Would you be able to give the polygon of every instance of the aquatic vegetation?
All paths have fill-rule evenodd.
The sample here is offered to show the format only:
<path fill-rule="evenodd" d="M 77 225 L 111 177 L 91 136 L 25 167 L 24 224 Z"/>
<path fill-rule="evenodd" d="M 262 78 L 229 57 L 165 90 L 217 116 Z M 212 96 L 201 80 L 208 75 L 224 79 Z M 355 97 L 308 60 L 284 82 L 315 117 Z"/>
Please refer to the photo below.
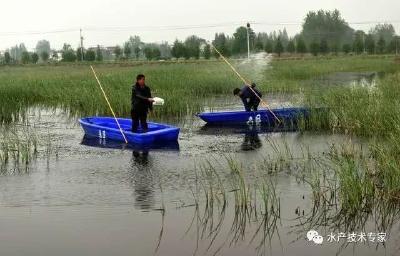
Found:
<path fill-rule="evenodd" d="M 0 126 L 0 170 L 2 173 L 7 172 L 14 172 L 27 171 L 32 160 L 37 156 L 38 152 L 38 143 L 37 138 L 33 132 L 29 129 L 23 129 L 21 132 L 12 126 Z"/>
<path fill-rule="evenodd" d="M 245 171 L 240 164 L 231 158 L 227 157 L 222 163 L 216 165 L 208 161 L 197 167 L 195 187 L 192 192 L 195 203 L 195 207 L 193 219 L 186 233 L 195 228 L 198 240 L 205 240 L 209 242 L 206 251 L 212 251 L 213 256 L 217 254 L 226 246 L 232 246 L 243 241 L 249 236 L 248 229 L 253 226 L 254 232 L 247 241 L 251 244 L 256 243 L 256 250 L 260 252 L 265 249 L 265 244 L 272 239 L 277 230 L 277 226 L 280 215 L 280 200 L 273 182 L 265 178 L 257 181 L 246 180 Z M 233 217 L 228 219 L 227 215 L 227 211 L 233 211 Z M 229 225 L 229 233 L 225 233 L 223 227 Z M 222 239 L 223 243 L 215 244 L 218 238 Z"/>
<path fill-rule="evenodd" d="M 397 130 L 400 122 L 400 115 L 397 110 L 400 104 L 398 88 L 400 81 L 400 73 L 396 73 L 385 77 L 377 82 L 377 88 L 374 90 L 369 90 L 365 88 L 333 88 L 311 94 L 307 94 L 307 101 L 310 106 L 324 106 L 329 112 L 328 116 L 313 119 L 310 128 L 329 130 L 335 132 L 343 132 L 360 136 L 375 137 L 386 137 L 393 132 Z"/>
<path fill-rule="evenodd" d="M 27 173 L 34 162 L 40 157 L 47 160 L 48 164 L 52 156 L 58 157 L 59 145 L 55 144 L 54 139 L 51 134 L 39 135 L 35 129 L 35 128 L 25 123 L 19 124 L 0 125 L 0 172 L 3 174 L 12 174 Z"/>

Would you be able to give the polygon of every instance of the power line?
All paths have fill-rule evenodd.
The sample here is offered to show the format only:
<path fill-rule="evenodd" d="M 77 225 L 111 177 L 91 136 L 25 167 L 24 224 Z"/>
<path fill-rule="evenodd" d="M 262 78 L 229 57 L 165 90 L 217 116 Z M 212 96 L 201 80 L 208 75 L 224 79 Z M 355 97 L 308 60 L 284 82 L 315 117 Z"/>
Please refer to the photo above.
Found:
<path fill-rule="evenodd" d="M 173 30 L 186 30 L 190 29 L 213 28 L 220 27 L 237 26 L 241 25 L 245 22 L 227 22 L 223 23 L 204 24 L 190 25 L 183 25 L 161 26 L 118 26 L 96 27 L 81 27 L 86 31 L 116 32 L 123 31 L 129 31 L 133 30 L 148 31 Z M 80 30 L 80 28 L 69 28 L 65 29 L 44 31 L 34 31 L 12 32 L 0 32 L 0 36 L 10 36 L 29 35 L 52 34 L 63 33 L 76 32 Z"/>
<path fill-rule="evenodd" d="M 243 21 L 239 21 L 237 22 L 231 22 L 217 23 L 205 24 L 183 25 L 159 26 L 118 26 L 96 27 L 83 27 L 83 29 L 88 32 L 116 32 L 131 31 L 133 30 L 146 32 L 151 31 L 168 31 L 179 30 L 202 29 L 209 28 L 228 27 L 239 26 L 247 23 Z M 44 31 L 34 31 L 12 32 L 0 32 L 1 37 L 13 36 L 34 35 L 55 34 L 77 32 L 81 29 L 80 28 L 75 27 L 63 29 Z M 254 21 L 249 24 L 256 25 L 281 26 L 298 26 L 303 24 L 303 22 L 272 22 L 258 21 Z M 346 22 L 350 25 L 366 25 L 386 23 L 399 24 L 400 20 L 385 20 L 381 21 L 366 21 Z"/>

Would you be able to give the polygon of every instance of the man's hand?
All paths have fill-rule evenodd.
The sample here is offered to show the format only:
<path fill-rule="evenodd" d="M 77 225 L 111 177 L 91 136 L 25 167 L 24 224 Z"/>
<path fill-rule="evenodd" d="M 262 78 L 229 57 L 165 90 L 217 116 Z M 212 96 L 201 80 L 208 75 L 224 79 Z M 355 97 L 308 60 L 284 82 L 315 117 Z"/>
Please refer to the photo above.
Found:
<path fill-rule="evenodd" d="M 154 99 L 152 98 L 148 98 L 149 103 L 150 102 L 154 102 Z"/>

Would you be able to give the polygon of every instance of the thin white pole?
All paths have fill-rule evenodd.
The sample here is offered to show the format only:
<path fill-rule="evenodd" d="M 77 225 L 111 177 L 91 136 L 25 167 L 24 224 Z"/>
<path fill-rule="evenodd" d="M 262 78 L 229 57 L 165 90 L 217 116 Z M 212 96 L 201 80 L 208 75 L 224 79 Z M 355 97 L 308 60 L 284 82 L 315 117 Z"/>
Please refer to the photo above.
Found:
<path fill-rule="evenodd" d="M 80 29 L 80 40 L 81 50 L 80 48 L 81 52 L 81 60 L 82 62 L 84 58 L 83 51 L 83 42 L 82 29 Z"/>
<path fill-rule="evenodd" d="M 249 35 L 250 23 L 247 23 L 247 42 L 248 56 L 248 60 L 250 60 L 250 40 Z"/>

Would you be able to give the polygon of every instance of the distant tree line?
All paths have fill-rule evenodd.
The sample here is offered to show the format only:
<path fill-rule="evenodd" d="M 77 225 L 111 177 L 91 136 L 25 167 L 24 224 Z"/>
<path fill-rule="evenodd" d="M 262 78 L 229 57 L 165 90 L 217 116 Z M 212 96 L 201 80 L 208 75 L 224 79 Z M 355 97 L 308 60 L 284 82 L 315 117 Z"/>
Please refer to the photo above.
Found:
<path fill-rule="evenodd" d="M 286 29 L 267 33 L 263 32 L 255 33 L 253 29 L 242 26 L 238 27 L 231 36 L 224 33 L 216 33 L 211 43 L 226 57 L 239 57 L 247 54 L 247 33 L 249 34 L 250 50 L 254 52 L 261 52 L 274 53 L 279 56 L 285 53 L 290 54 L 304 54 L 309 53 L 313 55 L 340 54 L 398 54 L 400 50 L 400 38 L 396 33 L 392 24 L 378 24 L 367 32 L 352 29 L 342 17 L 338 10 L 330 11 L 318 10 L 320 11 L 310 11 L 306 16 L 303 23 L 301 32 L 289 38 Z M 191 35 L 183 41 L 176 39 L 171 45 L 166 42 L 158 43 L 144 43 L 139 36 L 131 36 L 124 44 L 105 48 L 100 46 L 81 49 L 80 47 L 74 49 L 66 43 L 60 51 L 51 50 L 49 41 L 43 40 L 38 42 L 33 52 L 28 51 L 23 43 L 6 50 L 0 57 L 0 61 L 6 64 L 17 63 L 33 63 L 53 61 L 63 61 L 67 62 L 84 61 L 125 60 L 164 60 L 173 58 L 180 59 L 209 59 L 214 56 L 218 59 L 219 55 L 207 41 L 195 35 Z"/>
<path fill-rule="evenodd" d="M 341 16 L 339 10 L 329 11 L 325 11 L 321 10 L 316 12 L 312 11 L 308 13 L 302 26 L 302 31 L 293 37 L 289 37 L 285 28 L 281 31 L 274 31 L 270 33 L 259 33 L 256 35 L 250 30 L 250 47 L 253 52 L 264 51 L 270 53 L 275 53 L 279 56 L 284 53 L 294 54 L 295 53 L 301 54 L 310 53 L 314 55 L 336 54 L 341 53 L 348 54 L 352 53 L 357 54 L 391 54 L 400 53 L 400 37 L 396 35 L 395 30 L 392 24 L 378 24 L 367 33 L 363 31 L 352 29 L 346 21 Z M 239 27 L 231 38 L 223 33 L 217 33 L 212 43 L 226 56 L 235 56 L 243 54 L 247 51 L 246 27 Z"/>

